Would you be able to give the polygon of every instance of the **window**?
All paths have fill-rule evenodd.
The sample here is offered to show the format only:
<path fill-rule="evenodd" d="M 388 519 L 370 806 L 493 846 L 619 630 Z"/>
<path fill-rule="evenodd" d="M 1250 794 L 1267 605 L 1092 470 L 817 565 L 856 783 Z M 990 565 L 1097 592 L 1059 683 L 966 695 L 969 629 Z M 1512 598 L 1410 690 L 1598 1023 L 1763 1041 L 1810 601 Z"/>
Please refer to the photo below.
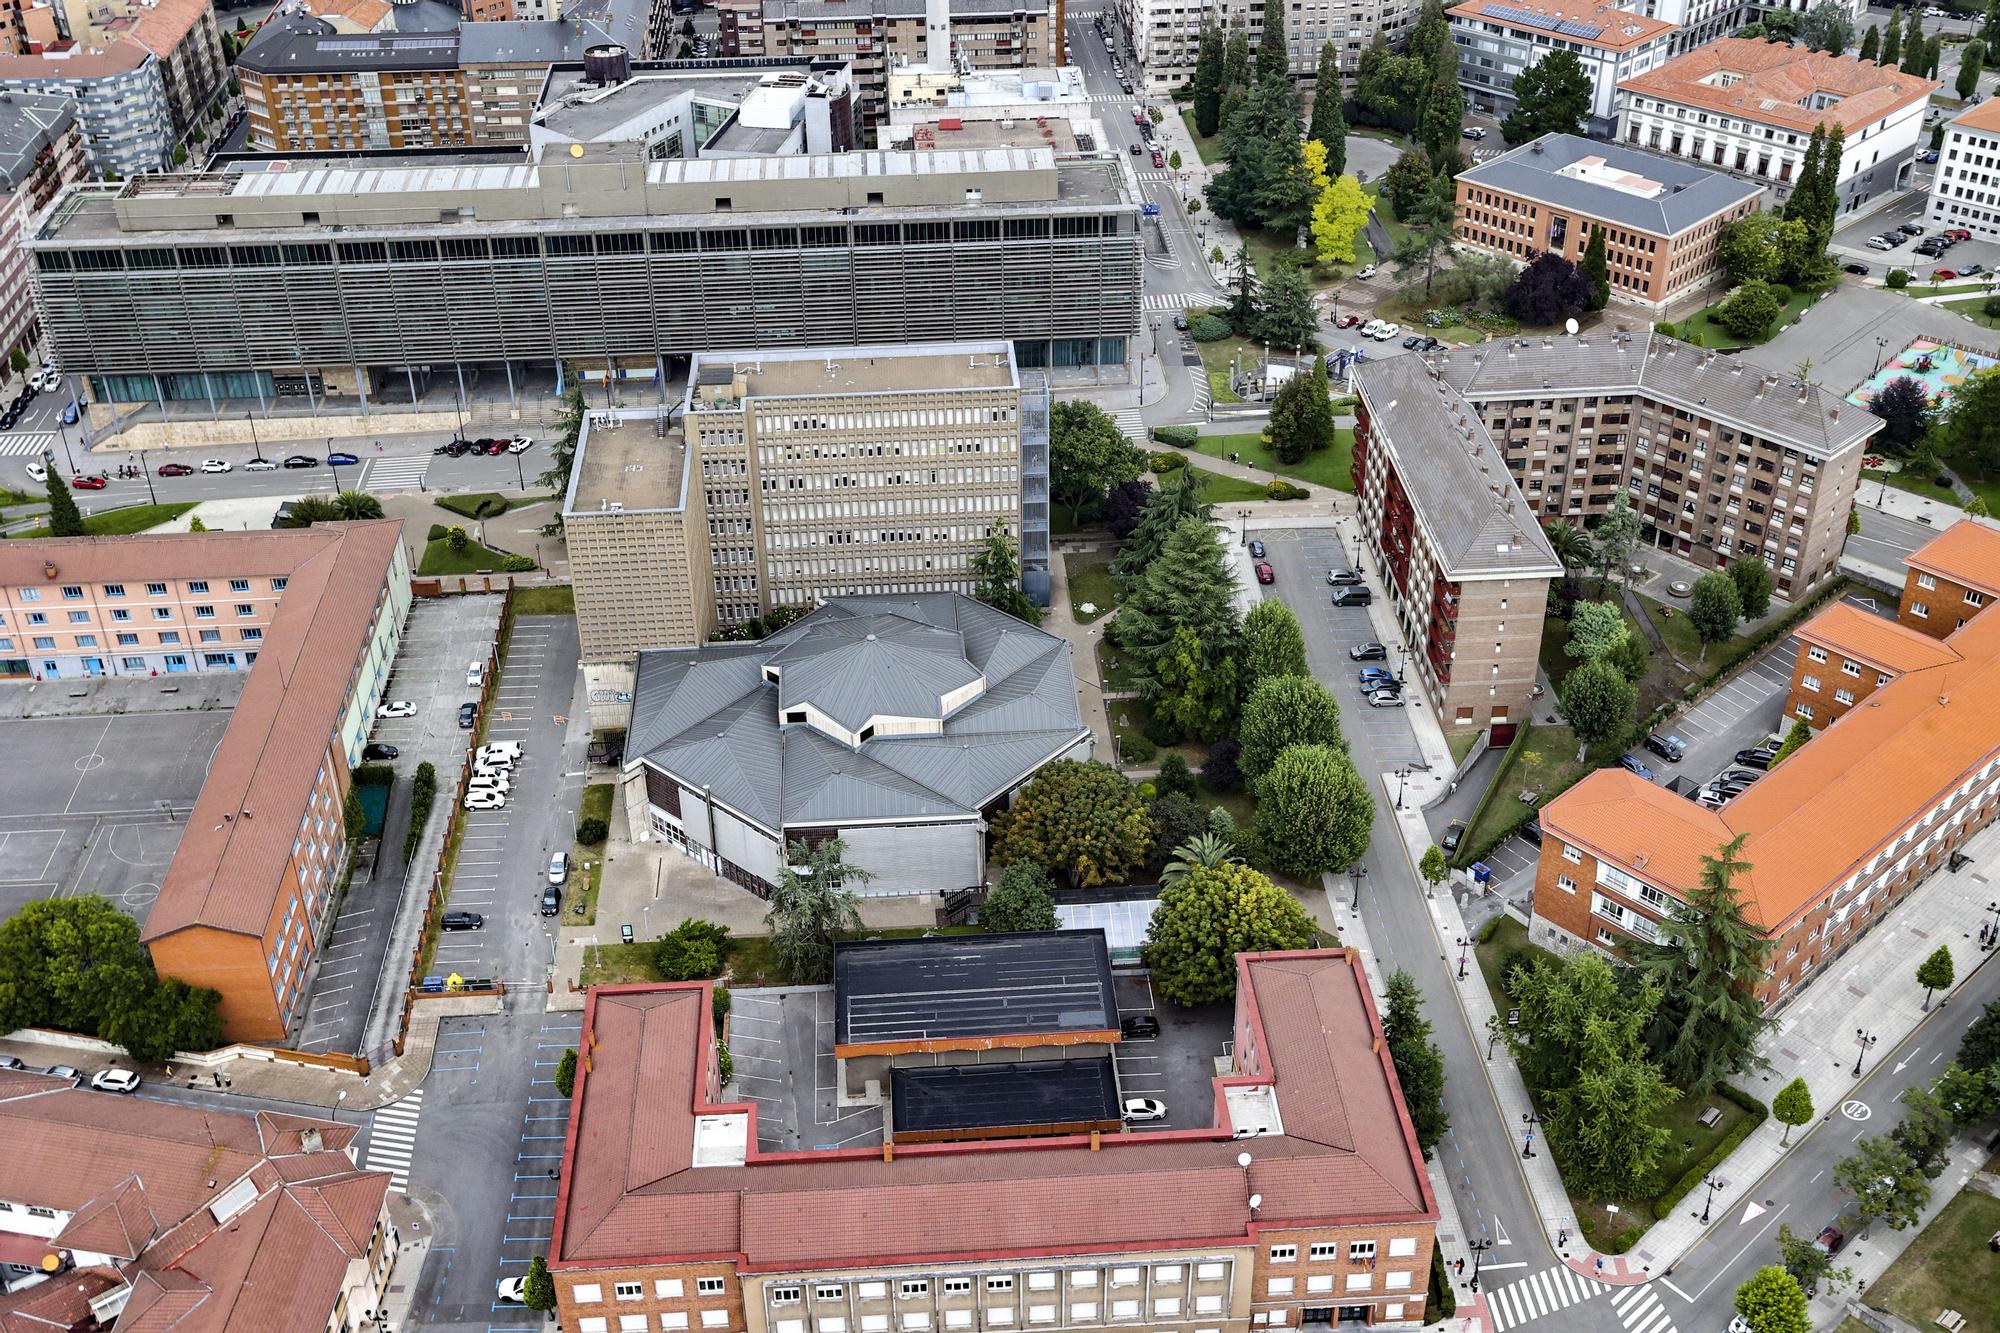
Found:
<path fill-rule="evenodd" d="M 19 595 L 23 601 L 36 601 L 40 600 L 40 593 L 38 588 L 24 588 L 20 590 Z"/>
<path fill-rule="evenodd" d="M 1297 1260 L 1297 1245 L 1272 1246 L 1269 1252 L 1269 1260 L 1273 1263 L 1288 1263 Z"/>
<path fill-rule="evenodd" d="M 819 1318 L 816 1322 L 817 1333 L 846 1333 L 848 1323 L 844 1317 L 830 1316 Z"/>
<path fill-rule="evenodd" d="M 125 622 L 130 620 L 131 616 L 129 609 L 121 608 L 113 608 L 111 611 L 111 617 L 114 622 Z"/>
<path fill-rule="evenodd" d="M 1392 1238 L 1389 1245 L 1389 1257 L 1411 1257 L 1415 1255 L 1417 1250 L 1417 1240 L 1413 1237 L 1404 1237 L 1400 1238 Z"/>
<path fill-rule="evenodd" d="M 1334 1290 L 1334 1280 L 1332 1275 L 1328 1274 L 1308 1275 L 1306 1288 L 1307 1294 L 1328 1294 Z"/>
<path fill-rule="evenodd" d="M 1810 705 L 1804 703 L 1800 703 L 1795 706 L 1795 715 L 1803 719 L 1810 721 L 1814 715 L 1814 711 Z"/>
<path fill-rule="evenodd" d="M 1097 1285 L 1098 1275 L 1095 1270 L 1079 1270 L 1070 1273 L 1070 1287 L 1075 1288 L 1091 1288 Z"/>
<path fill-rule="evenodd" d="M 173 612 L 171 608 L 167 607 L 157 607 L 153 610 L 156 621 L 166 621 L 173 619 Z"/>
<path fill-rule="evenodd" d="M 1855 696 L 1852 691 L 1844 689 L 1836 689 L 1835 694 L 1836 703 L 1842 705 L 1852 705 L 1855 701 Z"/>
<path fill-rule="evenodd" d="M 1309 1259 L 1316 1262 L 1323 1261 L 1330 1261 L 1336 1259 L 1338 1254 L 1338 1247 L 1336 1243 L 1328 1242 L 1312 1243 L 1309 1253 Z"/>
<path fill-rule="evenodd" d="M 1205 1262 L 1197 1265 L 1195 1276 L 1198 1281 L 1220 1281 L 1226 1277 L 1226 1265 L 1220 1262 Z M 1116 1270 L 1120 1272 L 1132 1272 L 1135 1276 L 1130 1280 L 1137 1281 L 1137 1270 Z"/>
<path fill-rule="evenodd" d="M 273 591 L 284 591 L 288 584 L 288 577 L 275 577 L 271 579 L 271 586 Z"/>
<path fill-rule="evenodd" d="M 572 1300 L 576 1303 L 598 1303 L 602 1301 L 602 1294 L 601 1285 L 592 1283 L 590 1284 L 578 1284 L 572 1288 Z"/>
<path fill-rule="evenodd" d="M 67 585 L 62 588 L 61 595 L 64 600 L 81 600 L 83 596 L 83 589 L 77 585 Z"/>
<path fill-rule="evenodd" d="M 701 1327 L 711 1329 L 728 1327 L 729 1317 L 727 1310 L 711 1309 L 701 1311 Z"/>
<path fill-rule="evenodd" d="M 1002 1325 L 1013 1323 L 1014 1312 L 1011 1307 L 1001 1306 L 987 1307 L 986 1314 L 986 1320 L 988 1324 Z"/>
<path fill-rule="evenodd" d="M 1056 1284 L 1055 1274 L 1047 1272 L 1036 1272 L 1028 1274 L 1028 1290 L 1035 1291 L 1053 1290 Z"/>
<path fill-rule="evenodd" d="M 622 1301 L 638 1300 L 643 1298 L 644 1292 L 643 1282 L 621 1282 L 614 1284 L 614 1293 L 615 1299 Z"/>
<path fill-rule="evenodd" d="M 32 626 L 42 626 L 48 623 L 45 614 L 40 612 L 31 612 L 28 616 L 28 623 Z"/>
<path fill-rule="evenodd" d="M 51 651 L 55 650 L 55 639 L 51 636 L 34 636 L 33 645 L 37 650 Z"/>
<path fill-rule="evenodd" d="M 880 1314 L 866 1314 L 861 1317 L 861 1327 L 862 1333 L 886 1333 L 888 1326 L 888 1316 Z"/>
<path fill-rule="evenodd" d="M 162 645 L 180 645 L 181 639 L 179 632 L 169 631 L 159 633 L 159 640 Z"/>
<path fill-rule="evenodd" d="M 245 641 L 256 641 L 261 640 L 262 634 L 261 628 L 255 627 L 247 627 L 240 630 L 239 637 Z"/>
<path fill-rule="evenodd" d="M 1557 879 L 1557 887 L 1564 892 L 1574 894 L 1577 889 L 1576 882 L 1566 875 L 1559 875 Z"/>
<path fill-rule="evenodd" d="M 704 1295 L 718 1295 L 723 1293 L 725 1289 L 725 1279 L 721 1277 L 702 1277 L 697 1279 L 697 1293 Z"/>
<path fill-rule="evenodd" d="M 677 1299 L 682 1298 L 684 1291 L 683 1281 L 679 1279 L 656 1279 L 654 1283 L 654 1291 L 656 1299 Z"/>
<path fill-rule="evenodd" d="M 1154 1315 L 1159 1316 L 1178 1316 L 1181 1311 L 1182 1301 L 1177 1297 L 1161 1297 L 1154 1300 Z"/>
<path fill-rule="evenodd" d="M 859 1298 L 863 1300 L 878 1300 L 886 1298 L 887 1292 L 886 1282 L 876 1281 L 866 1281 L 857 1284 L 857 1293 Z"/>
<path fill-rule="evenodd" d="M 795 1285 L 786 1285 L 771 1287 L 770 1298 L 773 1304 L 782 1305 L 795 1304 L 800 1302 L 802 1298 L 802 1288 Z"/>
<path fill-rule="evenodd" d="M 1912 602 L 1910 609 L 1913 615 L 1920 618 L 1928 618 L 1928 607 L 1925 603 Z"/>
<path fill-rule="evenodd" d="M 205 594 L 209 592 L 209 585 L 207 580 L 198 580 L 187 583 L 187 591 L 192 594 Z"/>
<path fill-rule="evenodd" d="M 1015 1284 L 1015 1278 L 1010 1275 L 985 1277 L 985 1289 L 990 1292 L 1000 1292 L 1013 1291 Z"/>
<path fill-rule="evenodd" d="M 1095 1320 L 1097 1316 L 1098 1306 L 1096 1302 L 1073 1302 L 1070 1309 L 1072 1319 L 1083 1320 Z"/>
<path fill-rule="evenodd" d="M 215 607 L 211 604 L 199 604 L 194 607 L 194 613 L 197 619 L 211 619 L 215 617 Z"/>
<path fill-rule="evenodd" d="M 199 632 L 198 638 L 200 642 L 206 643 L 221 642 L 221 630 L 204 629 Z"/>
<path fill-rule="evenodd" d="M 108 597 L 121 597 L 125 596 L 125 589 L 123 584 L 108 584 L 104 586 L 104 594 Z"/>
<path fill-rule="evenodd" d="M 929 1312 L 906 1312 L 901 1315 L 900 1325 L 903 1330 L 910 1331 L 925 1330 L 931 1327 L 931 1317 Z"/>
<path fill-rule="evenodd" d="M 971 1290 L 972 1282 L 969 1277 L 945 1278 L 941 1283 L 941 1290 L 947 1294 L 967 1293 Z"/>
<path fill-rule="evenodd" d="M 973 1311 L 969 1309 L 953 1309 L 945 1312 L 944 1324 L 945 1328 L 971 1328 L 973 1320 Z"/>
<path fill-rule="evenodd" d="M 1842 668 L 1843 673 L 1849 676 L 1858 678 L 1861 674 L 1861 665 L 1849 659 L 1843 659 Z"/>
<path fill-rule="evenodd" d="M 247 593 L 250 589 L 248 579 L 232 579 L 230 582 L 230 591 L 233 593 Z"/>
<path fill-rule="evenodd" d="M 1348 1248 L 1348 1257 L 1351 1262 L 1372 1262 L 1376 1256 L 1376 1242 L 1370 1240 L 1350 1242 Z"/>
<path fill-rule="evenodd" d="M 163 583 L 148 583 L 146 586 L 148 596 L 165 596 L 167 593 L 167 586 Z"/>
<path fill-rule="evenodd" d="M 1178 1264 L 1163 1264 L 1155 1267 L 1153 1275 L 1156 1281 L 1165 1282 L 1179 1282 L 1183 1280 L 1183 1266 Z"/>
<path fill-rule="evenodd" d="M 579 1333 L 608 1333 L 608 1321 L 606 1317 L 600 1316 L 587 1316 L 580 1319 L 579 1324 Z"/>
<path fill-rule="evenodd" d="M 1824 663 L 1828 661 L 1828 654 L 1825 648 L 1815 645 L 1808 648 L 1808 658 L 1815 663 Z"/>
<path fill-rule="evenodd" d="M 1937 585 L 1935 577 L 1928 573 L 1919 572 L 1916 581 L 1918 587 L 1927 590 L 1935 589 Z"/>
<path fill-rule="evenodd" d="M 660 1316 L 660 1328 L 667 1333 L 688 1329 L 689 1325 L 688 1315 L 684 1312 L 665 1313 Z"/>
<path fill-rule="evenodd" d="M 1349 1292 L 1367 1291 L 1372 1288 L 1372 1273 L 1361 1273 L 1350 1273 L 1345 1276 L 1345 1290 Z"/>
<path fill-rule="evenodd" d="M 1028 1318 L 1030 1323 L 1054 1323 L 1056 1316 L 1056 1306 L 1052 1304 L 1035 1304 L 1028 1307 Z"/>
<path fill-rule="evenodd" d="M 1564 860 L 1574 863 L 1580 863 L 1582 859 L 1580 849 L 1564 842 L 1561 854 Z"/>
<path fill-rule="evenodd" d="M 1410 1290 L 1412 1274 L 1407 1271 L 1389 1272 L 1385 1279 L 1385 1288 L 1391 1290 Z"/>
<path fill-rule="evenodd" d="M 90 624 L 90 613 L 86 611 L 71 611 L 68 615 L 68 621 L 72 624 Z"/>
<path fill-rule="evenodd" d="M 255 615 L 255 607 L 251 604 L 235 604 L 235 614 L 239 617 L 249 617 Z"/>
<path fill-rule="evenodd" d="M 899 1295 L 904 1298 L 923 1296 L 929 1294 L 929 1282 L 925 1279 L 902 1280 L 899 1284 Z"/>

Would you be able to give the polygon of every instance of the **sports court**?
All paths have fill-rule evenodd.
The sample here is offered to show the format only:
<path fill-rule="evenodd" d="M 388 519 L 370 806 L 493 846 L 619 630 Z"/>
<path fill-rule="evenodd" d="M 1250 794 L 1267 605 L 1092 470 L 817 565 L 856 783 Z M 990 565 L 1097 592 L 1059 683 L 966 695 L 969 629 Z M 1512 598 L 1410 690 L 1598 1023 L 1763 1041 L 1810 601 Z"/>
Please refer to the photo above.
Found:
<path fill-rule="evenodd" d="M 1948 403 L 1951 391 L 1972 374 L 2000 365 L 2000 358 L 1933 338 L 1917 338 L 1847 394 L 1848 401 L 1865 408 L 1884 387 L 1898 378 L 1914 378 L 1923 384 L 1934 406 L 1942 407 Z"/>

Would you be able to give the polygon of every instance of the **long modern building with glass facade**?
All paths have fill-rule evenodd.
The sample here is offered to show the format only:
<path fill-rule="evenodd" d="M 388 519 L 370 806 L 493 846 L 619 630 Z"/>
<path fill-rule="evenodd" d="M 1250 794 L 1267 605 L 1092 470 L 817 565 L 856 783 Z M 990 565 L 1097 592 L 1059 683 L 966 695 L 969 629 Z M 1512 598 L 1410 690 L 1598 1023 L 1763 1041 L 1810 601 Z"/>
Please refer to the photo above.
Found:
<path fill-rule="evenodd" d="M 1131 167 L 1106 152 L 1061 155 L 1042 147 L 647 162 L 633 145 L 577 145 L 547 151 L 537 162 L 265 163 L 261 169 L 151 177 L 67 190 L 27 240 L 47 335 L 67 372 L 86 378 L 92 403 L 194 402 L 241 412 L 279 394 L 325 400 L 338 410 L 367 412 L 371 394 L 414 394 L 418 378 L 485 371 L 489 384 L 566 362 L 584 373 L 650 381 L 665 374 L 667 362 L 710 347 L 813 347 L 975 339 L 1011 341 L 1017 365 L 1063 381 L 1123 378 L 1139 314 L 1140 208 Z"/>

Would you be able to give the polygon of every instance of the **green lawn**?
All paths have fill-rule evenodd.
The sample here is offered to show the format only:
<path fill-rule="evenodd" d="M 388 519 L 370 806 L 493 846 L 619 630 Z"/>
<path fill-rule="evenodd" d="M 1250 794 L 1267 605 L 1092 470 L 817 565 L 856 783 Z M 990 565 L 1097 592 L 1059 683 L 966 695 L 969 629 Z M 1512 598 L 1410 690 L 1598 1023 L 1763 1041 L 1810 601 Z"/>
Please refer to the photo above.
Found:
<path fill-rule="evenodd" d="M 580 982 L 585 987 L 605 984 L 623 984 L 665 981 L 656 967 L 657 941 L 636 941 L 630 944 L 618 943 L 586 945 Z"/>
<path fill-rule="evenodd" d="M 1959 503 L 1954 493 L 1947 488 L 1939 486 L 1931 479 L 1901 470 L 1890 472 L 1866 469 L 1862 473 L 1862 485 L 1886 482 L 1889 487 L 1930 499 L 1954 505 Z"/>
<path fill-rule="evenodd" d="M 1502 769 L 1495 779 L 1495 789 L 1475 825 L 1468 830 L 1462 850 L 1483 846 L 1502 830 L 1518 823 L 1528 811 L 1538 808 L 1596 768 L 1612 761 L 1620 751 L 1605 745 L 1589 752 L 1584 762 L 1576 762 L 1577 742 L 1569 728 L 1551 724 L 1528 724 L 1528 736 L 1515 755 L 1513 763 Z M 1520 800 L 1522 793 L 1533 793 L 1532 803 Z"/>
<path fill-rule="evenodd" d="M 1213 165 L 1223 161 L 1222 147 L 1219 135 L 1213 136 L 1203 136 L 1197 131 L 1194 110 L 1189 107 L 1182 110 L 1181 114 L 1189 134 L 1195 145 L 1202 162 L 1208 165 Z"/>
<path fill-rule="evenodd" d="M 85 536 L 131 535 L 151 529 L 179 517 L 195 507 L 196 502 L 135 505 L 88 515 L 84 519 Z M 12 538 L 41 538 L 51 535 L 45 526 L 38 526 L 8 535 Z M 87 504 L 89 495 L 86 491 L 79 499 L 79 504 Z"/>
<path fill-rule="evenodd" d="M 1270 499 L 1265 484 L 1211 472 L 1206 469 L 1195 468 L 1205 479 L 1202 492 L 1204 500 L 1218 505 Z"/>
<path fill-rule="evenodd" d="M 1125 660 L 1122 653 L 1107 640 L 1099 644 L 1098 651 L 1102 684 L 1106 691 L 1124 693 L 1136 691 L 1140 687 L 1143 677 L 1136 667 Z"/>
<path fill-rule="evenodd" d="M 575 615 L 574 593 L 570 584 L 527 588 L 517 588 L 514 594 L 513 607 L 515 615 Z"/>
<path fill-rule="evenodd" d="M 1199 436 L 1195 447 L 1201 454 L 1225 459 L 1232 453 L 1241 454 L 1241 463 L 1283 476 L 1333 489 L 1353 492 L 1351 474 L 1353 435 L 1351 428 L 1340 428 L 1332 448 L 1316 452 L 1297 464 L 1287 464 L 1278 459 L 1258 432 Z"/>
<path fill-rule="evenodd" d="M 427 542 L 424 555 L 416 571 L 418 576 L 467 575 L 485 571 L 498 573 L 507 553 L 494 550 L 475 541 L 469 541 L 463 553 L 453 553 L 446 538 L 441 537 Z"/>
<path fill-rule="evenodd" d="M 1456 764 L 1462 764 L 1479 738 L 1479 733 L 1470 731 L 1454 731 L 1448 739 L 1448 745 Z"/>
<path fill-rule="evenodd" d="M 1261 280 L 1270 276 L 1274 264 L 1283 260 L 1302 265 L 1311 255 L 1312 251 L 1299 249 L 1292 235 L 1260 229 L 1239 233 L 1251 255 L 1253 265 Z M 1315 288 L 1325 288 L 1345 281 L 1356 266 L 1335 262 L 1306 269 L 1307 282 Z M 1369 258 L 1363 251 L 1356 251 L 1362 264 Z"/>
<path fill-rule="evenodd" d="M 1682 662 L 1705 671 L 1719 669 L 1735 661 L 1747 651 L 1749 640 L 1745 635 L 1739 634 L 1708 646 L 1705 658 L 1699 637 L 1684 608 L 1672 607 L 1640 594 L 1639 600 L 1670 651 Z"/>
<path fill-rule="evenodd" d="M 1761 344 L 1768 341 L 1786 328 L 1823 293 L 1838 284 L 1830 284 L 1826 287 L 1795 291 L 1763 336 L 1746 340 L 1713 322 L 1712 315 L 1721 302 L 1709 306 L 1678 324 L 1679 336 L 1686 339 L 1691 330 L 1699 333 L 1701 344 L 1706 347 L 1719 348 Z"/>
<path fill-rule="evenodd" d="M 1118 600 L 1117 590 L 1110 573 L 1111 558 L 1107 556 L 1079 556 L 1065 559 L 1073 615 L 1080 624 L 1093 622 L 1116 608 Z M 1097 609 L 1088 613 L 1078 609 L 1085 603 L 1091 603 Z"/>
<path fill-rule="evenodd" d="M 581 798 L 578 819 L 579 823 L 594 818 L 609 823 L 615 794 L 615 784 L 606 782 L 588 785 L 584 790 Z"/>
<path fill-rule="evenodd" d="M 1895 1313 L 1921 1329 L 1932 1329 L 1937 1315 L 1948 1307 L 1966 1315 L 1968 1332 L 2000 1329 L 2000 1288 L 1992 1280 L 1987 1238 L 2000 1229 L 2000 1200 L 1974 1187 L 1967 1187 L 1923 1230 L 1883 1276 L 1868 1287 L 1868 1303 Z"/>
<path fill-rule="evenodd" d="M 1231 337 L 1211 342 L 1196 343 L 1207 375 L 1212 401 L 1220 403 L 1233 403 L 1243 401 L 1231 386 L 1232 373 L 1239 365 L 1253 369 L 1263 354 L 1262 346 L 1241 338 Z"/>

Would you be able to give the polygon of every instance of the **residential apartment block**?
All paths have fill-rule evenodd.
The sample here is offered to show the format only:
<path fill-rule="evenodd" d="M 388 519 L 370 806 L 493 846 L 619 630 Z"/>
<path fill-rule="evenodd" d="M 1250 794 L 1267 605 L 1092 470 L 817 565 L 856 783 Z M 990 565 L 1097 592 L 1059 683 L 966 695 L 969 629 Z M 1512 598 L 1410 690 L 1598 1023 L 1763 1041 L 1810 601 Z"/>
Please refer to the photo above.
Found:
<path fill-rule="evenodd" d="M 150 1097 L 120 1098 L 78 1087 L 76 1080 L 11 1069 L 0 1073 L 0 1133 L 10 1145 L 0 1164 L 0 1328 L 22 1330 L 241 1330 L 344 1333 L 372 1325 L 389 1291 L 401 1240 L 387 1206 L 390 1176 L 356 1168 L 354 1126 L 326 1119 L 199 1108 Z"/>
<path fill-rule="evenodd" d="M 550 144 L 639 143 L 648 159 L 823 154 L 850 151 L 858 141 L 857 110 L 849 63 L 836 59 L 736 59 L 690 68 L 688 62 L 657 62 L 634 65 L 619 47 L 591 47 L 581 63 L 551 65 L 529 124 L 530 154 L 538 157 Z"/>
<path fill-rule="evenodd" d="M 1909 184 L 1930 95 L 1942 85 L 1890 66 L 1779 43 L 1728 37 L 1694 49 L 1651 71 L 1624 78 L 1618 85 L 1616 134 L 1620 142 L 1710 166 L 1767 187 L 1776 203 L 1787 198 L 1816 126 L 1840 126 L 1845 136 L 1838 176 L 1839 208 L 1844 212 Z"/>
<path fill-rule="evenodd" d="M 1522 499 L 1478 412 L 1421 357 L 1395 357 L 1357 367 L 1353 471 L 1360 523 L 1400 626 L 1413 650 L 1405 671 L 1421 685 L 1442 723 L 1455 730 L 1489 730 L 1491 743 L 1505 746 L 1529 716 L 1528 703 L 1536 678 L 1549 580 L 1563 573 L 1532 507 Z"/>
<path fill-rule="evenodd" d="M 94 420 L 109 426 L 108 402 L 191 400 L 238 412 L 264 408 L 283 378 L 319 402 L 365 412 L 377 387 L 483 367 L 493 383 L 515 384 L 515 365 L 574 366 L 645 382 L 664 381 L 663 359 L 715 347 L 721 330 L 734 347 L 834 347 L 973 339 L 1010 341 L 1015 364 L 1060 382 L 1122 382 L 1139 317 L 1140 209 L 1130 169 L 1104 148 L 1062 159 L 1050 147 L 647 161 L 635 146 L 571 146 L 531 164 L 270 164 L 270 170 L 146 178 L 111 187 L 72 186 L 27 246 L 49 338 L 66 371 L 84 379 Z"/>
<path fill-rule="evenodd" d="M 1499 0 L 1470 0 L 1449 10 L 1452 38 L 1458 48 L 1459 78 L 1472 111 L 1504 118 L 1514 110 L 1513 83 L 1519 74 L 1553 51 L 1566 51 L 1575 56 L 1592 86 L 1586 128 L 1595 135 L 1608 134 L 1615 122 L 1617 89 L 1622 81 L 1660 65 L 1669 58 L 1675 26 L 1606 0 L 1547 0 L 1529 5 L 1503 3 Z"/>
<path fill-rule="evenodd" d="M 1203 24 L 1215 24 L 1227 35 L 1242 32 L 1253 50 L 1260 45 L 1269 7 L 1249 0 L 1115 0 L 1108 12 L 1115 15 L 1135 54 L 1135 85 L 1150 96 L 1164 94 L 1192 80 Z M 1390 43 L 1401 44 L 1422 7 L 1408 0 L 1302 0 L 1285 8 L 1287 49 L 1290 70 L 1295 78 L 1313 78 L 1323 43 L 1335 42 L 1343 75 L 1353 76 L 1361 55 L 1378 32 Z"/>
<path fill-rule="evenodd" d="M 1743 916 L 1771 945 L 1757 996 L 1775 1006 L 1828 967 L 1848 946 L 2000 811 L 2000 618 L 1975 615 L 1939 643 L 1885 621 L 1864 633 L 1858 609 L 1838 605 L 1800 629 L 1804 663 L 1794 675 L 1793 708 L 1842 680 L 1869 691 L 1865 707 L 1844 706 L 1811 740 L 1742 794 L 1713 811 L 1621 769 L 1597 770 L 1542 809 L 1544 837 L 1536 878 L 1530 934 L 1536 943 L 1563 951 L 1591 945 L 1617 955 L 1632 938 L 1651 939 L 1701 874 L 1701 858 L 1741 836 Z M 2000 582 L 2000 533 L 1953 534 L 1976 525 L 1964 519 L 1914 555 L 1905 579 L 1907 600 L 1932 546 L 1955 568 L 1977 559 L 1982 583 Z M 1822 673 L 1826 683 L 1802 696 L 1800 675 Z"/>
<path fill-rule="evenodd" d="M 343 863 L 342 802 L 389 674 L 410 594 L 398 522 L 327 525 L 296 531 L 42 540 L 0 548 L 0 674 L 21 680 L 253 670 L 214 758 L 143 932 L 160 973 L 221 990 L 224 1025 L 237 1041 L 283 1038 Z"/>
<path fill-rule="evenodd" d="M 31 339 L 38 327 L 27 256 L 18 244 L 29 223 L 63 186 L 84 178 L 89 168 L 74 104 L 69 98 L 23 93 L 0 93 L 0 346 L 11 348 Z"/>
<path fill-rule="evenodd" d="M 1898 621 L 1907 627 L 1937 639 L 1947 638 L 1965 625 L 1985 604 L 2000 597 L 2000 535 L 1983 525 L 1960 522 L 1904 559 L 1909 573 L 1898 607 Z"/>
<path fill-rule="evenodd" d="M 1659 335 L 1592 335 L 1485 343 L 1435 358 L 1442 376 L 1482 414 L 1531 510 L 1583 524 L 1593 522 L 1623 494 L 1638 512 L 1646 541 L 1703 566 L 1725 566 L 1731 559 L 1760 557 L 1772 567 L 1779 596 L 1791 600 L 1832 573 L 1840 556 L 1866 441 L 1883 427 L 1880 419 L 1817 387 L 1773 374 L 1743 359 L 1690 346 Z"/>
<path fill-rule="evenodd" d="M 1612 299 L 1657 310 L 1710 280 L 1718 272 L 1720 230 L 1726 222 L 1758 210 L 1762 187 L 1718 173 L 1577 136 L 1548 135 L 1461 172 L 1457 179 L 1457 234 L 1464 243 L 1526 263 L 1545 250 L 1580 263 L 1595 229 L 1605 229 Z"/>
<path fill-rule="evenodd" d="M 1786 716 L 1806 721 L 1815 730 L 1821 730 L 1867 700 L 1875 691 L 1905 673 L 1957 659 L 1955 652 L 1928 634 L 1840 602 L 1820 613 L 1798 631 L 1801 647 L 1795 658 L 1786 704 Z M 1994 550 L 1991 568 L 2000 573 L 2000 550 Z M 1914 577 L 1905 592 L 1915 591 Z"/>
<path fill-rule="evenodd" d="M 248 113 L 251 146 L 258 151 L 283 153 L 334 150 L 387 150 L 471 145 L 475 141 L 455 34 L 341 35 L 331 22 L 304 13 L 279 12 L 264 24 L 235 64 Z"/>
<path fill-rule="evenodd" d="M 1185 1333 L 1329 1325 L 1420 1328 L 1437 1212 L 1366 983 L 1352 950 L 1239 955 L 1235 1025 L 1202 1129 L 1084 1133 L 972 1143 L 881 1141 L 803 1153 L 763 1142 L 757 1107 L 722 1102 L 707 984 L 594 988 L 586 1007 L 582 1041 L 591 1055 L 579 1071 L 559 1190 L 551 1267 L 563 1326 L 587 1333 L 646 1327 L 802 1333 L 807 1329 L 1083 1330 L 1134 1326 Z"/>
<path fill-rule="evenodd" d="M 1929 226 L 1965 228 L 1986 241 L 2000 240 L 2000 103 L 1990 100 L 1972 105 L 1947 122 L 1940 157 L 1924 219 Z"/>

